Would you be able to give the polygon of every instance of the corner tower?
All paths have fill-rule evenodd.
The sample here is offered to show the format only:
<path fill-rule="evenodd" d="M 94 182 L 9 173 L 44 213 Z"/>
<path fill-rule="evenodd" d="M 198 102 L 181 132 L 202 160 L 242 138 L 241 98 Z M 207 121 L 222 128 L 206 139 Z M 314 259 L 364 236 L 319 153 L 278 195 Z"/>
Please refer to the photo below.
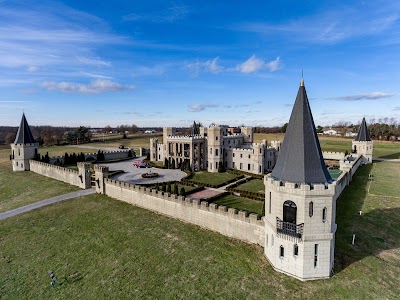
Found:
<path fill-rule="evenodd" d="M 357 135 L 355 139 L 352 143 L 352 152 L 355 153 L 362 155 L 362 159 L 364 163 L 372 163 L 373 151 L 373 142 L 371 141 L 367 125 L 365 119 L 366 118 L 363 118 Z"/>
<path fill-rule="evenodd" d="M 334 262 L 334 243 L 336 228 L 335 220 L 336 214 L 336 200 L 338 196 L 324 162 L 305 88 L 302 79 L 282 146 L 273 172 L 265 177 L 264 181 L 266 189 L 265 220 L 265 254 L 274 269 L 302 280 L 328 278 L 331 274 Z"/>
<path fill-rule="evenodd" d="M 34 158 L 38 153 L 38 149 L 39 145 L 34 139 L 26 119 L 25 115 L 23 114 L 19 128 L 17 133 L 16 138 L 13 144 L 11 144 L 11 148 L 12 152 L 10 158 L 12 162 L 13 171 L 26 171 L 30 170 L 29 160 Z"/>

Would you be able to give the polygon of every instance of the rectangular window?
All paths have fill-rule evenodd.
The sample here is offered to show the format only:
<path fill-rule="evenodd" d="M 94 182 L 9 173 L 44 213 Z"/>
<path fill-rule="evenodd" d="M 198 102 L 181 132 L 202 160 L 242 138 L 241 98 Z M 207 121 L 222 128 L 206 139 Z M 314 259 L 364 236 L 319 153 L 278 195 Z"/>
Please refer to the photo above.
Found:
<path fill-rule="evenodd" d="M 325 208 L 327 207 L 323 208 L 322 215 L 322 222 L 325 223 L 326 222 L 327 208 Z"/>
<path fill-rule="evenodd" d="M 293 250 L 294 256 L 298 256 L 299 251 L 298 246 L 296 243 L 294 246 L 294 252 Z"/>
<path fill-rule="evenodd" d="M 314 268 L 317 267 L 318 259 L 318 244 L 315 244 L 314 247 Z"/>
<path fill-rule="evenodd" d="M 281 244 L 280 249 L 280 257 L 283 258 L 284 256 L 284 248 Z"/>
<path fill-rule="evenodd" d="M 249 160 L 251 157 L 250 153 L 248 156 Z"/>
<path fill-rule="evenodd" d="M 252 169 L 251 168 L 251 165 L 249 163 L 248 165 L 248 170 Z"/>
<path fill-rule="evenodd" d="M 210 155 L 214 154 L 213 153 L 212 148 L 210 148 Z"/>
<path fill-rule="evenodd" d="M 215 168 L 218 169 L 218 162 L 215 163 Z"/>
<path fill-rule="evenodd" d="M 215 156 L 218 156 L 218 149 L 215 149 Z"/>
<path fill-rule="evenodd" d="M 242 163 L 240 163 L 240 170 L 242 170 Z"/>
<path fill-rule="evenodd" d="M 271 192 L 269 192 L 269 214 L 271 214 Z"/>
<path fill-rule="evenodd" d="M 242 154 L 240 154 L 240 158 L 242 158 Z"/>
<path fill-rule="evenodd" d="M 235 157 L 235 153 L 234 154 L 233 152 L 232 157 Z"/>
<path fill-rule="evenodd" d="M 232 162 L 232 168 L 235 168 L 235 162 Z"/>

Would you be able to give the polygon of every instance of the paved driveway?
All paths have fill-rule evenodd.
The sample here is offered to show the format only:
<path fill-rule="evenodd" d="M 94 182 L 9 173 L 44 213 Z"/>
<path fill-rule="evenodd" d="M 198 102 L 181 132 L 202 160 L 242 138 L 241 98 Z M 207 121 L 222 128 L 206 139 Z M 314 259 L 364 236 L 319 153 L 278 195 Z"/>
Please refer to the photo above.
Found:
<path fill-rule="evenodd" d="M 124 170 L 126 173 L 119 174 L 112 177 L 112 179 L 135 184 L 145 184 L 161 182 L 176 181 L 180 181 L 187 174 L 178 169 L 170 169 L 148 168 L 137 168 L 132 164 L 136 161 L 143 161 L 144 157 L 137 158 L 120 162 L 110 163 L 105 163 L 99 164 L 103 166 L 108 166 L 110 171 L 113 170 Z M 141 175 L 148 172 L 157 173 L 160 175 L 156 178 L 142 178 Z"/>

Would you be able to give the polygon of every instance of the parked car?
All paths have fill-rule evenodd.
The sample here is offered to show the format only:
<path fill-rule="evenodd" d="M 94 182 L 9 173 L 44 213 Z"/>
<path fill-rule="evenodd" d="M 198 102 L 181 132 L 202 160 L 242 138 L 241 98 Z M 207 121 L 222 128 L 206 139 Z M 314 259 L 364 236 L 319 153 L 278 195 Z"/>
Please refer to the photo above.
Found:
<path fill-rule="evenodd" d="M 133 165 L 134 166 L 138 168 L 150 168 L 150 165 L 144 162 L 138 161 L 136 162 L 134 162 Z"/>
<path fill-rule="evenodd" d="M 123 145 L 119 145 L 119 149 L 125 149 L 125 146 Z"/>

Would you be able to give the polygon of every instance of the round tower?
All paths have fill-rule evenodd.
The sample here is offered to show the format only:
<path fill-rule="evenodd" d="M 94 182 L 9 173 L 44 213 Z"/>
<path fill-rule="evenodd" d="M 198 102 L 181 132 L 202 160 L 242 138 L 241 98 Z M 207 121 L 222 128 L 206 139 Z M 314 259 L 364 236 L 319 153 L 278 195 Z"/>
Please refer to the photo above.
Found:
<path fill-rule="evenodd" d="M 11 152 L 10 158 L 12 162 L 13 171 L 29 171 L 30 167 L 29 160 L 34 158 L 38 155 L 38 151 L 39 145 L 34 139 L 26 119 L 25 115 L 23 114 L 19 128 L 14 142 L 11 146 Z"/>
<path fill-rule="evenodd" d="M 324 163 L 321 150 L 303 81 L 302 80 L 296 99 L 278 159 L 272 173 L 268 174 L 264 179 L 266 195 L 265 204 L 265 247 L 264 252 L 274 269 L 302 280 L 328 278 L 331 274 L 334 263 L 334 246 L 336 227 L 335 219 L 336 215 L 336 200 L 339 195 L 336 191 L 336 186 L 329 174 Z"/>
<path fill-rule="evenodd" d="M 370 138 L 368 128 L 366 123 L 365 118 L 363 118 L 357 135 L 354 141 L 352 141 L 352 153 L 362 155 L 362 161 L 365 163 L 372 163 L 373 155 L 373 142 Z"/>

